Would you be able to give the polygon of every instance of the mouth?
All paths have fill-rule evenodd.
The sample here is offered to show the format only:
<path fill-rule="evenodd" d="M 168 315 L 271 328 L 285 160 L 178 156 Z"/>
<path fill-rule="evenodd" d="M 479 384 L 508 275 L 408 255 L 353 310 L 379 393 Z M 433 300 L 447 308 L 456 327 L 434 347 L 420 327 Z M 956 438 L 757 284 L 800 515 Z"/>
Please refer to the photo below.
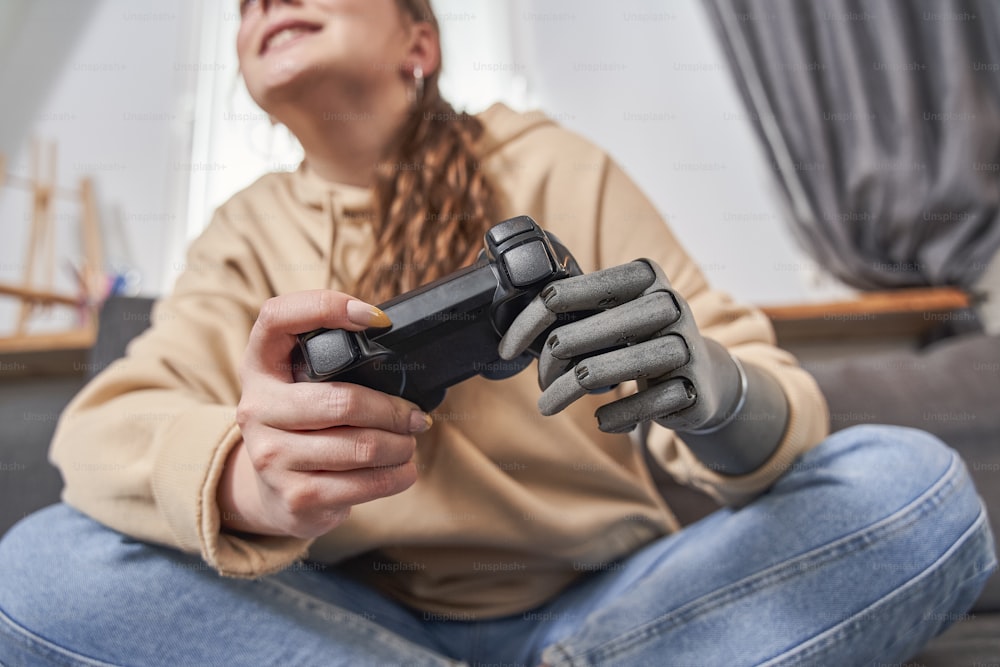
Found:
<path fill-rule="evenodd" d="M 323 26 L 316 24 L 298 20 L 287 20 L 278 23 L 268 28 L 262 39 L 259 54 L 262 55 L 269 51 L 277 49 L 306 35 L 320 31 Z"/>

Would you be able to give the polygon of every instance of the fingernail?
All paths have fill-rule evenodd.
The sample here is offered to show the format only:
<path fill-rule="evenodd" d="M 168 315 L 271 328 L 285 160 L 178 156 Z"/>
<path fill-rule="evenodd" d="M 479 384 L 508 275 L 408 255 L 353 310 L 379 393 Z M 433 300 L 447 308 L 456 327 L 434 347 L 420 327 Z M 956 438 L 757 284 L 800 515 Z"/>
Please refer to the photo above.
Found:
<path fill-rule="evenodd" d="M 369 327 L 390 327 L 392 323 L 388 316 L 381 310 L 376 307 L 359 300 L 353 299 L 348 302 L 346 307 L 349 320 L 357 325 Z"/>
<path fill-rule="evenodd" d="M 433 418 L 428 414 L 419 410 L 412 410 L 410 416 L 409 425 L 411 433 L 423 433 L 430 429 L 433 424 Z"/>

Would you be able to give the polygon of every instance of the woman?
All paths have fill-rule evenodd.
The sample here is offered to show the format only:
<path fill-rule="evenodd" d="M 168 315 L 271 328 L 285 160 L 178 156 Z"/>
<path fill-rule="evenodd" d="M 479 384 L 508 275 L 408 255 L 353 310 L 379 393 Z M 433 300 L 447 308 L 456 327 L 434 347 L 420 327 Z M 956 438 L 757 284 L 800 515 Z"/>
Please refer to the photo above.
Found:
<path fill-rule="evenodd" d="M 0 543 L 0 662 L 7 664 L 551 664 L 852 664 L 904 658 L 970 606 L 993 564 L 992 547 L 980 502 L 957 456 L 925 433 L 868 427 L 826 438 L 826 406 L 813 381 L 776 347 L 766 319 L 711 290 L 648 201 L 603 152 L 536 114 L 520 115 L 498 105 L 476 118 L 456 114 L 438 93 L 439 45 L 436 22 L 424 0 L 245 0 L 237 46 L 244 80 L 258 104 L 297 135 L 307 157 L 297 173 L 267 175 L 224 205 L 190 251 L 189 264 L 172 294 L 157 305 L 154 327 L 74 400 L 60 423 L 51 454 L 66 478 L 65 503 L 24 521 Z M 556 331 L 538 365 L 543 394 L 529 372 L 498 383 L 477 377 L 453 388 L 433 416 L 399 398 L 347 383 L 293 383 L 289 358 L 297 333 L 321 327 L 357 330 L 388 323 L 374 304 L 470 262 L 490 224 L 517 214 L 530 214 L 569 247 L 588 275 L 556 285 L 521 315 L 500 347 L 508 358 L 519 353 L 553 310 L 584 310 L 611 292 L 619 305 Z M 640 449 L 624 431 L 635 422 L 654 462 L 729 506 L 683 531 L 654 488 Z M 585 394 L 584 377 L 592 370 L 604 380 L 640 379 L 638 393 Z M 600 353 L 608 331 L 635 344 L 605 355 Z"/>

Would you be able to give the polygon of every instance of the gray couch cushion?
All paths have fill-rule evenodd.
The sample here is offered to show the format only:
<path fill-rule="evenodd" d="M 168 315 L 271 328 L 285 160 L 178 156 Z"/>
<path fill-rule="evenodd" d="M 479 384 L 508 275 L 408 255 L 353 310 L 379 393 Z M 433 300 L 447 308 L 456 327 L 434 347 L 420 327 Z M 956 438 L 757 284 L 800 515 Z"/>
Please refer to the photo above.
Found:
<path fill-rule="evenodd" d="M 86 380 L 124 354 L 127 343 L 149 326 L 149 316 L 153 299 L 140 297 L 111 297 L 105 303 L 100 313 L 98 339 L 84 361 L 80 360 L 60 374 L 32 376 L 19 375 L 8 377 L 0 374 L 0 535 L 21 518 L 36 510 L 58 501 L 62 486 L 61 476 L 46 458 L 58 417 L 67 403 L 82 387 Z"/>
<path fill-rule="evenodd" d="M 989 613 L 987 614 L 970 614 L 957 622 L 947 630 L 928 644 L 912 663 L 903 663 L 931 667 L 984 667 L 1000 664 L 1000 614 Z"/>
<path fill-rule="evenodd" d="M 860 423 L 882 423 L 916 427 L 935 434 L 961 454 L 988 508 L 994 535 L 1000 535 L 1000 384 L 1000 337 L 981 334 L 968 334 L 944 339 L 921 350 L 871 354 L 803 365 L 814 375 L 827 398 L 831 413 L 831 429 L 838 430 Z M 976 606 L 977 610 L 1000 611 L 1000 575 L 994 575 Z"/>
<path fill-rule="evenodd" d="M 0 382 L 0 536 L 16 522 L 28 514 L 57 501 L 63 484 L 60 474 L 47 460 L 49 445 L 59 415 L 65 405 L 81 387 L 84 381 L 82 374 L 18 378 Z"/>

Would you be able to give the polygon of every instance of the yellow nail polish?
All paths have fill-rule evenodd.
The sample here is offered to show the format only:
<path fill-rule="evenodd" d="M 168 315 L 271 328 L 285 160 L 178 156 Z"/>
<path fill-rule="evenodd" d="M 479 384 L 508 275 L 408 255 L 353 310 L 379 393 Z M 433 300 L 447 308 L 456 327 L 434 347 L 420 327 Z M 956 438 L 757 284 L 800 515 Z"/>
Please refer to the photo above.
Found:
<path fill-rule="evenodd" d="M 419 410 L 413 410 L 410 415 L 410 433 L 423 433 L 430 429 L 433 424 L 433 420 L 430 415 Z"/>
<path fill-rule="evenodd" d="M 388 316 L 381 309 L 356 299 L 348 302 L 346 308 L 348 317 L 350 321 L 360 326 L 373 327 L 390 327 L 392 323 Z"/>
<path fill-rule="evenodd" d="M 371 309 L 371 322 L 370 326 L 383 328 L 392 326 L 392 322 L 386 313 L 374 306 Z"/>

